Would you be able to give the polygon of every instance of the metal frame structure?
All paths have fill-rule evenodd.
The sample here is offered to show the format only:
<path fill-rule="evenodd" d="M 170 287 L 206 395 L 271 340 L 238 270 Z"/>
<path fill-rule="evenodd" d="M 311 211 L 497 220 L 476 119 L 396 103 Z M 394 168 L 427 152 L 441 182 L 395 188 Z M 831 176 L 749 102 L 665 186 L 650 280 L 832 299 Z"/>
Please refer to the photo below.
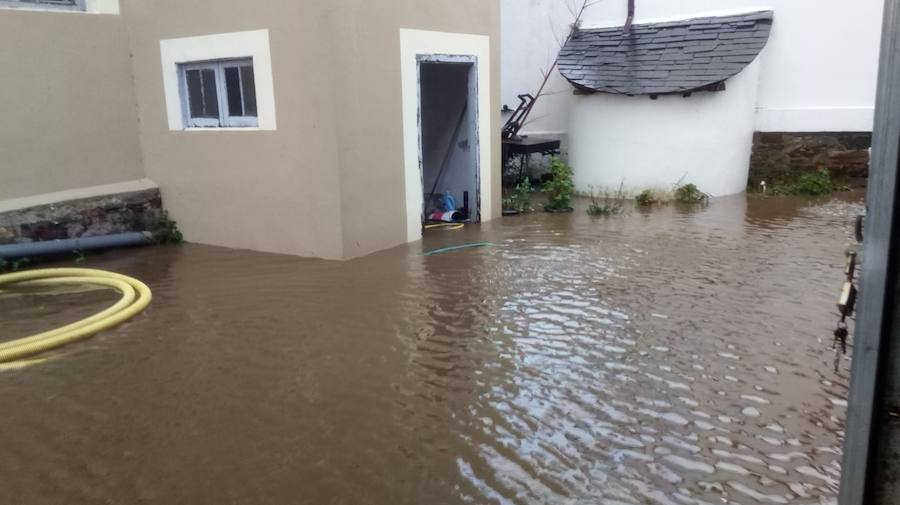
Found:
<path fill-rule="evenodd" d="M 897 217 L 898 205 L 898 166 L 900 162 L 900 0 L 885 0 L 871 167 L 868 187 L 860 297 L 858 306 L 856 330 L 839 501 L 839 505 L 868 505 L 896 503 L 896 479 L 883 477 L 897 475 L 900 468 L 898 453 L 900 424 L 890 411 L 900 405 L 900 347 L 900 309 L 897 305 L 898 275 L 900 263 L 900 221 Z"/>

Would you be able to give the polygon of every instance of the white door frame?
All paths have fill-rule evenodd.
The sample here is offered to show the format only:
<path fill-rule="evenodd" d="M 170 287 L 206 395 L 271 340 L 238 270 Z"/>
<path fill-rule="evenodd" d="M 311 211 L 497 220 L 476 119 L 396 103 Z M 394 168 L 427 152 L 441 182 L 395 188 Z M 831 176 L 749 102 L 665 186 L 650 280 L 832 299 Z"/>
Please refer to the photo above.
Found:
<path fill-rule="evenodd" d="M 475 154 L 475 179 L 476 183 L 473 206 L 471 205 L 470 218 L 475 222 L 480 222 L 481 182 L 480 138 L 481 134 L 479 129 L 477 99 L 479 86 L 478 79 L 478 62 L 476 57 L 467 55 L 443 55 L 430 54 L 417 56 L 417 80 L 421 83 L 421 64 L 452 64 L 468 66 L 466 107 L 468 108 L 464 120 L 469 121 L 474 139 L 472 143 Z M 419 135 L 418 136 L 419 147 L 418 160 L 421 181 L 420 192 L 424 195 L 427 188 L 424 187 L 424 148 L 422 135 L 421 84 L 419 89 L 417 118 Z M 420 219 L 425 217 L 425 204 L 424 199 L 420 211 Z"/>
<path fill-rule="evenodd" d="M 490 38 L 485 35 L 475 35 L 417 30 L 400 29 L 402 103 L 403 109 L 404 169 L 407 238 L 408 243 L 420 239 L 422 235 L 423 184 L 421 167 L 419 101 L 419 61 L 422 57 L 437 58 L 450 55 L 455 58 L 464 57 L 475 61 L 477 90 L 475 118 L 477 135 L 478 169 L 477 178 L 479 182 L 478 194 L 475 199 L 482 219 L 487 220 L 492 214 L 491 189 L 491 157 L 493 137 L 491 133 L 490 72 Z"/>

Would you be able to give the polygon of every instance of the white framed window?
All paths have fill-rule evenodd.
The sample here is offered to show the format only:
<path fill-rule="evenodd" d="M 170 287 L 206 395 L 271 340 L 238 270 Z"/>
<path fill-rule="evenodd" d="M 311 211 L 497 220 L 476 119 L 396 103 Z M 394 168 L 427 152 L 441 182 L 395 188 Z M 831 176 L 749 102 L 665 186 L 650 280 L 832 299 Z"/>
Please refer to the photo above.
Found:
<path fill-rule="evenodd" d="M 179 65 L 179 74 L 184 124 L 184 128 L 249 127 L 259 126 L 254 69 L 252 58 L 185 63 Z"/>
<path fill-rule="evenodd" d="M 35 9 L 55 9 L 81 11 L 85 11 L 85 0 L 0 0 L 0 7 L 26 8 Z"/>
<path fill-rule="evenodd" d="M 160 53 L 168 130 L 191 132 L 236 130 L 240 131 L 277 130 L 274 88 L 268 29 L 225 33 L 160 40 Z"/>
<path fill-rule="evenodd" d="M 0 0 L 0 9 L 15 9 L 27 11 L 62 12 L 77 13 L 118 15 L 120 13 L 119 4 L 119 0 Z"/>

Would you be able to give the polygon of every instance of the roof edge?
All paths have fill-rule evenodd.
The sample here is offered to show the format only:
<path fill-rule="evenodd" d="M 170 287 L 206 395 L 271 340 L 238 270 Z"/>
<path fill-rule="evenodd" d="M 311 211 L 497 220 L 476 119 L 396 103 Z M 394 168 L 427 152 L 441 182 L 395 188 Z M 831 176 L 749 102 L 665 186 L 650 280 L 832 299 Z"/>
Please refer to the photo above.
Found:
<path fill-rule="evenodd" d="M 641 95 L 688 94 L 694 91 L 720 91 L 724 89 L 723 82 L 737 74 L 756 59 L 767 44 L 775 15 L 774 10 L 741 10 L 736 14 L 713 16 L 685 17 L 663 22 L 644 22 L 633 24 L 627 34 L 622 25 L 607 27 L 583 28 L 574 33 L 560 50 L 557 62 L 559 72 L 580 92 L 595 92 L 628 95 Z"/>
<path fill-rule="evenodd" d="M 692 14 L 686 17 L 682 15 L 674 16 L 668 16 L 655 18 L 635 19 L 632 25 L 633 27 L 651 24 L 658 24 L 674 22 L 686 22 L 700 19 L 720 17 L 742 16 L 766 13 L 771 13 L 774 18 L 775 7 L 767 6 L 761 6 L 753 9 L 725 9 Z M 611 21 L 589 26 L 583 25 L 578 28 L 583 31 L 588 31 L 596 29 L 624 28 L 624 23 L 617 21 Z"/>

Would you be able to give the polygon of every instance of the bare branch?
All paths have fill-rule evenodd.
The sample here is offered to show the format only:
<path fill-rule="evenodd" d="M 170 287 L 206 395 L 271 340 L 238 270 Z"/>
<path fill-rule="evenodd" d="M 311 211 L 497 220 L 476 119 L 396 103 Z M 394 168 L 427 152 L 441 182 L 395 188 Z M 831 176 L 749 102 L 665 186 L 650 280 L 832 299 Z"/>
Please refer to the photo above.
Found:
<path fill-rule="evenodd" d="M 524 127 L 535 122 L 545 118 L 548 116 L 545 114 L 540 116 L 536 117 L 529 121 L 525 121 L 521 126 Z"/>
<path fill-rule="evenodd" d="M 567 92 L 567 90 L 557 90 L 553 91 L 546 91 L 542 92 L 540 96 L 550 96 L 562 94 Z"/>
<path fill-rule="evenodd" d="M 564 43 L 564 40 L 554 27 L 551 26 L 551 29 L 553 36 L 559 47 L 562 47 Z M 550 22 L 549 18 L 547 22 Z"/>
<path fill-rule="evenodd" d="M 567 1 L 566 6 L 574 20 L 570 23 L 568 33 L 562 41 L 553 29 L 553 34 L 560 48 L 564 47 L 565 45 L 580 28 L 585 11 L 590 7 L 598 3 L 603 0 L 580 0 L 580 7 L 577 0 L 571 0 L 571 3 Z M 552 64 L 548 70 L 540 69 L 542 76 L 542 81 L 533 99 L 523 112 L 518 126 L 512 133 L 513 136 L 524 126 L 530 122 L 527 119 L 539 97 L 550 93 L 545 93 L 544 90 L 551 76 L 558 65 L 559 59 L 559 52 L 557 52 Z"/>

